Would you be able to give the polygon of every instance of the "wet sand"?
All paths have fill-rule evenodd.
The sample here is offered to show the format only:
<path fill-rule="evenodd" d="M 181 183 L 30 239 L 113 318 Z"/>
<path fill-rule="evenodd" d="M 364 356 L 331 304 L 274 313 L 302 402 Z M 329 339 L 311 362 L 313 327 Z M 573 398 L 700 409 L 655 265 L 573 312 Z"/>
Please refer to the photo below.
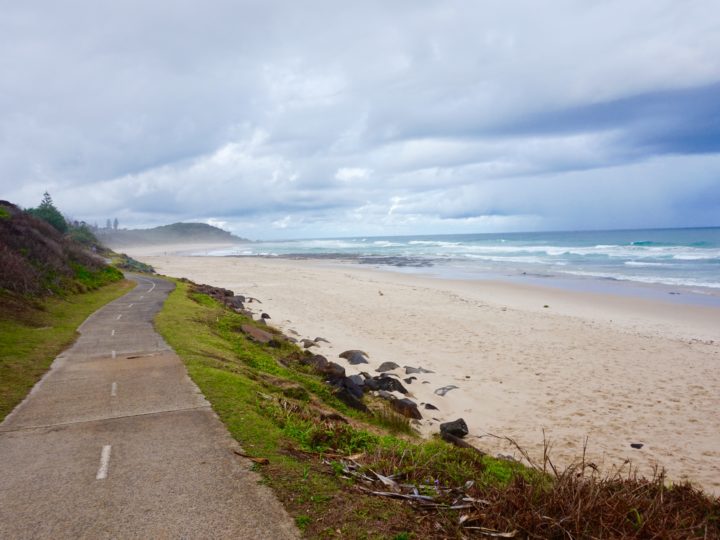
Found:
<path fill-rule="evenodd" d="M 313 349 L 346 367 L 348 374 L 373 370 L 384 361 L 433 370 L 406 385 L 416 401 L 435 405 L 439 410 L 422 410 L 425 417 L 418 427 L 425 435 L 437 431 L 439 422 L 464 417 L 470 429 L 469 441 L 490 453 L 521 456 L 503 437 L 511 437 L 537 459 L 542 457 L 543 433 L 551 441 L 553 462 L 565 466 L 582 454 L 584 441 L 588 437 L 588 458 L 607 472 L 629 460 L 648 476 L 656 464 L 666 469 L 671 480 L 689 479 L 713 493 L 720 493 L 720 310 L 716 308 L 489 281 L 454 281 L 370 269 L 358 266 L 278 259 L 194 257 L 161 254 L 176 251 L 176 247 L 124 249 L 165 274 L 223 287 L 259 298 L 273 325 L 304 338 L 323 337 L 331 341 Z M 370 355 L 370 365 L 354 367 L 336 356 L 345 349 L 362 349 Z M 440 397 L 434 391 L 449 384 L 459 387 Z M 631 449 L 630 443 L 643 443 L 642 450 Z"/>

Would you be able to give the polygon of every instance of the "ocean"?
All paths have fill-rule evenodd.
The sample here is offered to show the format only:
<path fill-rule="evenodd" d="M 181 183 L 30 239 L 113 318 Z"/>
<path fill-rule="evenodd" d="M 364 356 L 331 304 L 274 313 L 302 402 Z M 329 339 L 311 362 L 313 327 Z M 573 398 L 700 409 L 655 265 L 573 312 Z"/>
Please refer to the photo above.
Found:
<path fill-rule="evenodd" d="M 305 258 L 345 261 L 399 271 L 426 274 L 455 279 L 504 279 L 576 289 L 623 292 L 645 295 L 669 294 L 697 296 L 695 303 L 718 304 L 720 297 L 720 227 L 707 228 L 549 232 L 412 236 L 369 237 L 256 242 L 202 254 L 221 256 L 251 256 Z"/>

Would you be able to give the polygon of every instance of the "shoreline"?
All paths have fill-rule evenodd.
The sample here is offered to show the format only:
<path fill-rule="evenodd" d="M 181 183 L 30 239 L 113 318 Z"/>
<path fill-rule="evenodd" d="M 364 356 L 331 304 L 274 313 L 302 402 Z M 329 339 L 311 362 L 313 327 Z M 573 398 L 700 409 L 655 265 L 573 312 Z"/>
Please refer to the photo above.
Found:
<path fill-rule="evenodd" d="M 405 385 L 418 403 L 432 403 L 438 411 L 423 411 L 422 434 L 437 432 L 439 422 L 464 417 L 470 428 L 469 442 L 493 454 L 519 455 L 510 444 L 492 435 L 512 437 L 535 457 L 542 454 L 543 430 L 554 442 L 552 454 L 561 466 L 581 456 L 585 437 L 589 437 L 588 456 L 606 471 L 630 459 L 643 475 L 650 475 L 655 464 L 666 467 L 671 480 L 689 479 L 711 492 L 720 492 L 720 420 L 715 412 L 720 406 L 720 376 L 716 375 L 720 355 L 720 309 L 502 282 L 449 280 L 364 267 L 282 259 L 192 257 L 171 255 L 151 256 L 144 250 L 128 250 L 130 254 L 156 267 L 159 272 L 232 289 L 261 299 L 260 310 L 271 314 L 270 324 L 303 338 L 323 337 L 330 341 L 312 350 L 344 365 L 350 374 L 374 370 L 384 360 L 400 364 L 399 377 L 405 379 L 404 365 L 434 370 Z M 337 356 L 346 349 L 362 349 L 369 353 L 371 364 L 353 367 Z M 459 387 L 440 397 L 434 390 L 450 385 Z M 644 443 L 642 450 L 630 449 L 630 443 Z"/>

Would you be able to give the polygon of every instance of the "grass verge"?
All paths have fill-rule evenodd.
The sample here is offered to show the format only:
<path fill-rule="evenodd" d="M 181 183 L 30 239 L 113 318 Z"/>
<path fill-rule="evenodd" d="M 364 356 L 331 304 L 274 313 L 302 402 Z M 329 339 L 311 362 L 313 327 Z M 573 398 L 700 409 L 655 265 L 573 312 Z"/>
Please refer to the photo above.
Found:
<path fill-rule="evenodd" d="M 56 356 L 75 341 L 77 334 L 77 329 L 88 316 L 107 303 L 131 290 L 134 284 L 128 281 L 117 281 L 90 292 L 38 300 L 31 303 L 23 298 L 0 291 L 0 305 L 4 306 L 0 313 L 0 422 L 22 400 L 47 370 Z M 96 286 L 97 277 L 87 274 L 87 286 Z"/>
<path fill-rule="evenodd" d="M 591 463 L 556 471 L 549 461 L 533 468 L 487 456 L 471 449 L 452 446 L 440 440 L 418 441 L 403 422 L 387 421 L 388 411 L 366 394 L 371 413 L 358 412 L 338 401 L 323 380 L 299 360 L 304 352 L 280 338 L 272 346 L 253 343 L 240 328 L 248 323 L 266 331 L 276 332 L 180 282 L 156 318 L 157 329 L 185 362 L 188 372 L 247 455 L 256 459 L 265 483 L 271 487 L 307 538 L 461 538 L 473 537 L 536 538 L 720 538 L 720 502 L 687 484 L 668 486 L 661 473 L 650 480 L 628 476 L 601 477 Z"/>

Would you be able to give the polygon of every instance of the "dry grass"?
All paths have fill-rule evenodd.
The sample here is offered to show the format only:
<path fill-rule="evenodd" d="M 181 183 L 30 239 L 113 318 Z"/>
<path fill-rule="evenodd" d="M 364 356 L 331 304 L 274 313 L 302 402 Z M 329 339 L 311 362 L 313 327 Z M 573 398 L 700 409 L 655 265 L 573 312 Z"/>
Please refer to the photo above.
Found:
<path fill-rule="evenodd" d="M 355 477 L 371 480 L 372 488 L 387 497 L 405 497 L 425 515 L 430 515 L 439 524 L 438 537 L 489 537 L 563 539 L 608 538 L 657 539 L 720 539 L 720 498 L 710 496 L 688 483 L 669 485 L 663 471 L 657 470 L 651 478 L 639 477 L 630 464 L 609 474 L 601 474 L 595 465 L 584 460 L 561 471 L 551 463 L 547 444 L 542 464 L 532 462 L 529 468 L 519 466 L 505 483 L 492 480 L 492 462 L 468 455 L 462 462 L 461 470 L 451 470 L 458 462 L 458 456 L 447 457 L 444 453 L 438 453 L 429 461 L 426 454 L 414 455 L 405 452 L 401 455 L 385 450 L 366 456 L 353 463 L 362 472 Z M 412 498 L 414 492 L 432 497 Z M 463 485 L 458 478 L 471 480 Z M 457 514 L 449 514 L 447 510 L 458 510 Z M 492 481 L 482 481 L 483 474 Z M 376 475 L 376 471 L 382 473 L 384 479 Z"/>

